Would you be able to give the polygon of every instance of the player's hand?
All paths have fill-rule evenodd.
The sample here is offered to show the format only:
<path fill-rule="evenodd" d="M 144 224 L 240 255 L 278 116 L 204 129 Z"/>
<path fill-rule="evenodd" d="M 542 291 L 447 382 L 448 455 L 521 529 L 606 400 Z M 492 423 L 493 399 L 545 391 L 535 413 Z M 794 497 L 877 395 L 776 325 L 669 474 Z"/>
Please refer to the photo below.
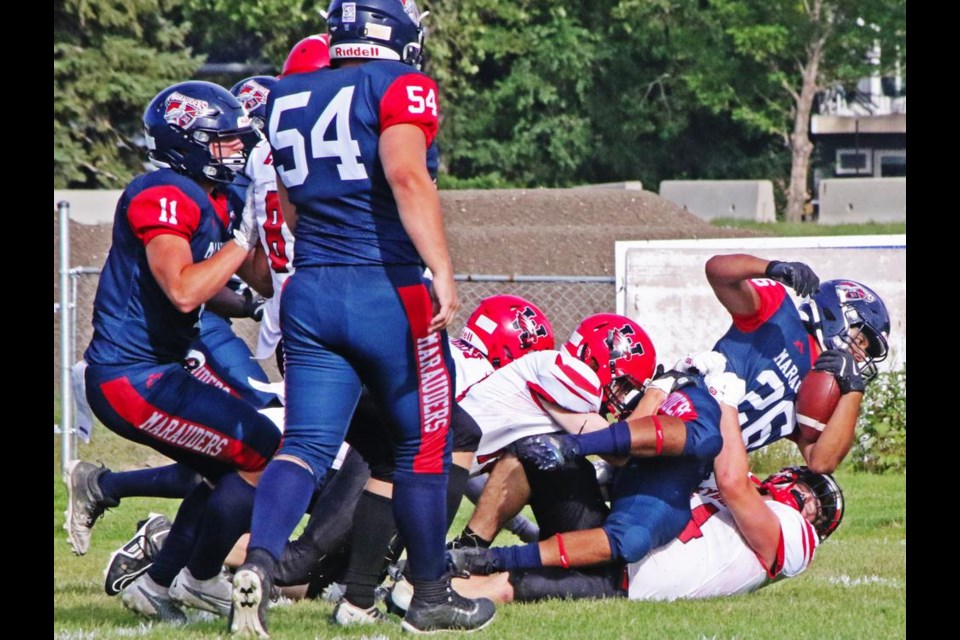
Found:
<path fill-rule="evenodd" d="M 259 322 L 262 319 L 267 299 L 258 296 L 251 288 L 247 287 L 242 290 L 243 302 L 243 307 L 245 316 L 253 319 Z"/>
<path fill-rule="evenodd" d="M 664 394 L 668 395 L 676 390 L 694 383 L 692 374 L 677 370 L 663 371 L 662 365 L 658 365 L 658 369 L 653 378 L 646 381 L 642 388 L 645 394 L 651 388 L 660 389 Z"/>
<path fill-rule="evenodd" d="M 767 266 L 765 272 L 766 277 L 775 280 L 793 288 L 799 296 L 804 297 L 815 293 L 819 288 L 820 279 L 812 269 L 804 263 L 798 262 L 783 262 L 772 259 Z"/>
<path fill-rule="evenodd" d="M 460 305 L 454 280 L 452 274 L 445 277 L 434 275 L 430 291 L 433 304 L 433 317 L 428 328 L 430 333 L 444 329 L 451 324 Z"/>
<path fill-rule="evenodd" d="M 679 360 L 673 368 L 679 372 L 706 375 L 714 373 L 720 373 L 726 370 L 727 361 L 724 355 L 718 352 L 712 351 L 703 351 L 690 354 Z"/>
<path fill-rule="evenodd" d="M 254 206 L 244 206 L 242 215 L 239 224 L 233 231 L 233 239 L 239 246 L 247 251 L 251 250 L 256 246 L 259 241 L 259 236 L 255 220 L 255 215 Z"/>
<path fill-rule="evenodd" d="M 846 394 L 850 392 L 864 392 L 865 384 L 854 356 L 846 351 L 831 349 L 821 353 L 814 365 L 813 370 L 831 373 L 835 378 L 842 394 Z"/>
<path fill-rule="evenodd" d="M 734 373 L 730 372 L 724 372 L 720 373 L 716 373 L 705 376 L 704 381 L 707 386 L 710 393 L 719 403 L 725 404 L 735 408 L 738 407 L 746 393 L 745 382 Z"/>

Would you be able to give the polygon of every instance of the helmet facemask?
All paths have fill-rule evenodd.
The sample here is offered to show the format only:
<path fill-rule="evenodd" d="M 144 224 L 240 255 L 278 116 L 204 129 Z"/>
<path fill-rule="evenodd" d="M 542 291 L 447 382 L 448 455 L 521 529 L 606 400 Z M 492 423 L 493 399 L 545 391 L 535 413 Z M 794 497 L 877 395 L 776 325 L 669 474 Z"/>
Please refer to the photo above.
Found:
<path fill-rule="evenodd" d="M 888 356 L 888 342 L 882 332 L 871 325 L 854 305 L 841 302 L 842 320 L 845 330 L 835 335 L 829 336 L 824 335 L 821 314 L 832 322 L 837 320 L 830 308 L 814 304 L 809 305 L 813 325 L 816 329 L 816 336 L 824 349 L 836 349 L 849 352 L 855 356 L 860 373 L 865 383 L 874 379 L 878 373 L 877 364 Z M 858 341 L 861 336 L 867 340 L 868 345 L 866 349 L 859 348 Z"/>
<path fill-rule="evenodd" d="M 799 467 L 785 467 L 765 480 L 760 485 L 760 492 L 769 495 L 776 501 L 795 508 L 808 519 L 817 532 L 820 541 L 824 540 L 836 530 L 842 520 L 844 509 L 843 493 L 831 475 L 812 472 L 805 466 Z M 813 518 L 807 518 L 805 511 L 808 500 L 815 500 L 815 510 Z M 808 491 L 804 492 L 804 486 Z"/>

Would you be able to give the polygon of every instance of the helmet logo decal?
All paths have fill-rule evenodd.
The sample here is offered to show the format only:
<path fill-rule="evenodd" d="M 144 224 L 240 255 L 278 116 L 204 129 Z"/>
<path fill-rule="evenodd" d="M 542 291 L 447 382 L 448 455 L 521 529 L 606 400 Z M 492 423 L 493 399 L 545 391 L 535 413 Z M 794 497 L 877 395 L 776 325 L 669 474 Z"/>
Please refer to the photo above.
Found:
<path fill-rule="evenodd" d="M 173 92 L 165 100 L 164 120 L 168 123 L 173 124 L 183 129 L 189 129 L 197 119 L 209 115 L 209 103 L 204 100 L 195 99 L 178 92 Z"/>
<path fill-rule="evenodd" d="M 545 326 L 536 321 L 536 313 L 528 306 L 521 311 L 518 311 L 516 319 L 511 325 L 511 328 L 519 333 L 519 337 L 522 345 L 527 349 L 538 342 L 540 338 L 549 335 Z"/>
<path fill-rule="evenodd" d="M 841 281 L 836 284 L 836 293 L 841 303 L 864 300 L 871 303 L 876 300 L 875 296 L 856 282 L 848 281 Z"/>
<path fill-rule="evenodd" d="M 610 360 L 614 361 L 619 359 L 630 360 L 634 354 L 639 355 L 644 355 L 643 345 L 639 342 L 635 343 L 629 336 L 634 335 L 635 331 L 630 325 L 626 324 L 619 328 L 610 330 L 606 342 L 610 352 Z"/>
<path fill-rule="evenodd" d="M 243 106 L 248 112 L 252 112 L 262 105 L 266 104 L 269 93 L 269 90 L 254 80 L 250 80 L 241 87 L 238 93 L 237 98 Z"/>
<path fill-rule="evenodd" d="M 342 21 L 345 23 L 352 23 L 356 21 L 356 2 L 345 2 L 342 6 Z"/>

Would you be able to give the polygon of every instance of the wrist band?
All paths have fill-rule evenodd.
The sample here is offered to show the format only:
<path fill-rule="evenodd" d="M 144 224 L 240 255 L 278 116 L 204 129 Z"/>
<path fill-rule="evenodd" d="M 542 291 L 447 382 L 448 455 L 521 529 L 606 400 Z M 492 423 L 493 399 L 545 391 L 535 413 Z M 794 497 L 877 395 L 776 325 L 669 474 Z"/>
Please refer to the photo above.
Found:
<path fill-rule="evenodd" d="M 651 416 L 654 424 L 656 441 L 655 448 L 655 456 L 661 456 L 663 449 L 663 444 L 664 436 L 661 424 L 656 414 Z"/>
<path fill-rule="evenodd" d="M 562 535 L 558 533 L 556 535 L 558 546 L 559 556 L 560 562 L 562 567 L 566 569 L 570 567 L 569 557 L 567 556 L 564 545 Z"/>

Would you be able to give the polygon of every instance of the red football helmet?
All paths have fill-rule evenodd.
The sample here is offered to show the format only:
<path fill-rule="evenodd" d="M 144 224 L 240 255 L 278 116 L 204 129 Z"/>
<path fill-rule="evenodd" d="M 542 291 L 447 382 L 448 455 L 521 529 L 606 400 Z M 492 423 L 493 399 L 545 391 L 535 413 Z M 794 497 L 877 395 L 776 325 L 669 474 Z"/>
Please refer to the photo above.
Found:
<path fill-rule="evenodd" d="M 309 72 L 330 66 L 329 39 L 329 34 L 324 33 L 309 36 L 301 40 L 292 48 L 283 65 L 280 77 L 282 78 L 288 75 Z"/>
<path fill-rule="evenodd" d="M 483 353 L 496 370 L 528 352 L 555 349 L 555 340 L 553 328 L 544 313 L 534 304 L 520 297 L 512 295 L 495 295 L 483 299 L 477 308 L 468 319 L 461 333 L 461 339 L 469 343 Z"/>
<path fill-rule="evenodd" d="M 811 521 L 821 541 L 825 540 L 841 524 L 845 505 L 842 491 L 832 475 L 816 473 L 805 466 L 789 466 L 783 468 L 760 483 L 761 492 L 769 494 L 777 501 L 795 508 Z M 796 487 L 798 483 L 805 484 L 816 500 L 813 511 L 815 515 L 810 516 L 805 508 L 807 499 L 802 491 Z"/>
<path fill-rule="evenodd" d="M 638 324 L 626 317 L 609 313 L 601 313 L 587 317 L 580 323 L 564 346 L 570 354 L 589 365 L 598 375 L 603 393 L 604 409 L 622 418 L 632 410 L 639 398 L 639 391 L 645 381 L 654 375 L 656 363 L 656 352 L 651 339 Z"/>

